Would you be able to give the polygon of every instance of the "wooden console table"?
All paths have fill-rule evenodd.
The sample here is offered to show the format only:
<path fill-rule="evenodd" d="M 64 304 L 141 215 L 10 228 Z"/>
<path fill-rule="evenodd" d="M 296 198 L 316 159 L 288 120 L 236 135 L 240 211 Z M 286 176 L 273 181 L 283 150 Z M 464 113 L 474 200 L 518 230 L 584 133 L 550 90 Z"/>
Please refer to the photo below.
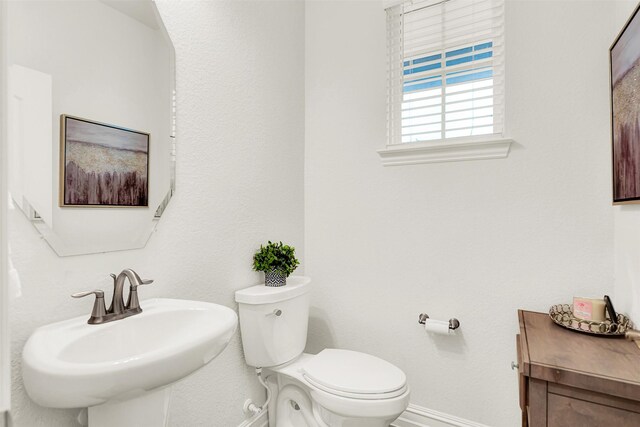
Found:
<path fill-rule="evenodd" d="M 601 427 L 605 426 L 640 427 L 640 349 L 635 343 L 619 338 L 598 337 L 571 331 L 554 324 L 547 314 L 518 310 L 520 332 L 516 339 L 518 362 L 520 405 L 522 412 L 522 427 Z"/>

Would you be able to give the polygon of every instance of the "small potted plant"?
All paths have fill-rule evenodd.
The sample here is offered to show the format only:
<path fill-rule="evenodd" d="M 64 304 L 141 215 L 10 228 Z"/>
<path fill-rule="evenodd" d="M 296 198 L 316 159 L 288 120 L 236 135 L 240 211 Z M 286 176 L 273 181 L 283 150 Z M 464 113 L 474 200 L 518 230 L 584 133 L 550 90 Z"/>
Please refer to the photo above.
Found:
<path fill-rule="evenodd" d="M 295 248 L 284 244 L 282 242 L 276 243 L 269 241 L 266 246 L 261 245 L 259 250 L 255 254 L 253 258 L 253 269 L 256 271 L 263 271 L 265 274 L 265 286 L 282 286 L 286 285 L 286 279 L 297 267 L 299 263 L 295 256 Z"/>

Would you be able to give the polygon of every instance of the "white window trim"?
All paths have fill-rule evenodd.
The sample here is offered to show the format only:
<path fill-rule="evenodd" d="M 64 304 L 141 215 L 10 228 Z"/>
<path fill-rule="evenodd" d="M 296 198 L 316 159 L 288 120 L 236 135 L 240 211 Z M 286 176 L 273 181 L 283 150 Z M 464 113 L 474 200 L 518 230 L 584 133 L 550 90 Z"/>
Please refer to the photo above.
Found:
<path fill-rule="evenodd" d="M 494 135 L 484 139 L 454 138 L 425 142 L 388 145 L 385 149 L 377 150 L 382 162 L 383 166 L 396 166 L 426 163 L 432 163 L 488 159 L 499 159 L 508 157 L 513 140 L 509 138 L 504 138 Z"/>
<path fill-rule="evenodd" d="M 424 142 L 393 144 L 387 144 L 386 148 L 377 150 L 382 162 L 383 166 L 398 166 L 419 164 L 491 159 L 500 159 L 508 157 L 513 139 L 506 137 L 503 128 L 503 133 L 472 137 L 454 138 L 448 138 Z M 383 6 L 384 10 L 402 3 L 407 0 L 383 0 Z"/>

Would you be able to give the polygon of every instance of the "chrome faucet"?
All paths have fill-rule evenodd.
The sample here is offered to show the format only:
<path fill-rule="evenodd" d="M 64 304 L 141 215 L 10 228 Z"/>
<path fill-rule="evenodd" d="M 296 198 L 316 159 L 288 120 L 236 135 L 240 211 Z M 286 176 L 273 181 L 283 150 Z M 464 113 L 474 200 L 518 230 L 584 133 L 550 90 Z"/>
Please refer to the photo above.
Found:
<path fill-rule="evenodd" d="M 70 295 L 75 298 L 79 298 L 93 294 L 97 295 L 96 297 L 91 315 L 87 323 L 92 324 L 99 324 L 121 319 L 137 314 L 142 312 L 137 293 L 137 287 L 141 285 L 151 284 L 153 280 L 142 280 L 137 273 L 131 269 L 124 269 L 118 276 L 112 274 L 114 290 L 110 307 L 107 310 L 104 299 L 104 291 L 98 290 L 77 293 Z M 127 302 L 124 304 L 123 291 L 126 279 L 129 279 L 130 285 L 130 290 Z"/>

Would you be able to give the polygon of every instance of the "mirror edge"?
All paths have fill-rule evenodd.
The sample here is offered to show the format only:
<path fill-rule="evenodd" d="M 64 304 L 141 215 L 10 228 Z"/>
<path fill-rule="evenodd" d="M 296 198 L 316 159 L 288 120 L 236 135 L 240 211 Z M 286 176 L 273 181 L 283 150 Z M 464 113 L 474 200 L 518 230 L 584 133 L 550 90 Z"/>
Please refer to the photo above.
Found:
<path fill-rule="evenodd" d="M 169 138 L 169 161 L 170 165 L 169 180 L 169 189 L 166 195 L 157 208 L 153 217 L 153 221 L 157 223 L 163 214 L 169 204 L 175 193 L 176 171 L 176 91 L 177 84 L 176 77 L 176 56 L 175 47 L 158 7 L 157 0 L 151 0 L 155 8 L 153 8 L 156 20 L 159 24 L 162 33 L 167 42 L 170 47 L 170 80 L 172 88 L 170 109 L 171 113 L 171 124 Z"/>

